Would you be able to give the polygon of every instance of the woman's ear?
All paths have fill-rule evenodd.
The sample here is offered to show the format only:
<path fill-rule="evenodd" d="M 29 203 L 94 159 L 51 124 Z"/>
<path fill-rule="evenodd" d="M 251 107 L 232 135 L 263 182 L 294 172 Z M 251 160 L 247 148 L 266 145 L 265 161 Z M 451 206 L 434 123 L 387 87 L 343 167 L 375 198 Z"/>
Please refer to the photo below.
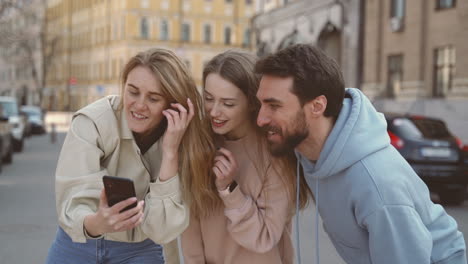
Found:
<path fill-rule="evenodd" d="M 323 95 L 321 95 L 308 102 L 304 105 L 305 111 L 312 116 L 316 117 L 321 116 L 323 116 L 326 109 L 327 103 L 327 98 Z"/>

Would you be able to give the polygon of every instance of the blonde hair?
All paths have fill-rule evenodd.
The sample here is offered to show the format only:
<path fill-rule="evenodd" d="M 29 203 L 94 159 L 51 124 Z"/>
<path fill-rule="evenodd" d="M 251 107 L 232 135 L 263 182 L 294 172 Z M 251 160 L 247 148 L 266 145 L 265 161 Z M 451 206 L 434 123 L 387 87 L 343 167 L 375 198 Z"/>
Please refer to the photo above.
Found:
<path fill-rule="evenodd" d="M 190 203 L 201 204 L 197 196 L 190 195 L 191 193 L 204 192 L 204 189 L 209 187 L 194 183 L 193 179 L 205 178 L 208 175 L 212 175 L 212 164 L 215 154 L 215 146 L 212 140 L 211 127 L 204 115 L 202 104 L 202 98 L 197 89 L 194 81 L 186 66 L 171 50 L 156 48 L 141 52 L 131 58 L 124 68 L 121 75 L 122 93 L 123 94 L 128 75 L 133 69 L 139 66 L 147 67 L 155 76 L 160 83 L 163 95 L 169 103 L 178 103 L 188 109 L 187 98 L 190 98 L 194 106 L 195 111 L 195 115 L 191 121 L 183 137 L 178 150 L 179 156 L 179 174 L 181 179 L 183 198 L 186 203 Z"/>

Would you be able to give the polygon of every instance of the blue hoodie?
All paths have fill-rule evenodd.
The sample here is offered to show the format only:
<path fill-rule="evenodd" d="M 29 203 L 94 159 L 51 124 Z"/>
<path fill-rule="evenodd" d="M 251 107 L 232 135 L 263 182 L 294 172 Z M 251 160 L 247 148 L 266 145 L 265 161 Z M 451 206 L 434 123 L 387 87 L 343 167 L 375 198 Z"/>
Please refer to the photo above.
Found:
<path fill-rule="evenodd" d="M 344 101 L 343 107 L 335 124 L 323 147 L 318 160 L 314 163 L 297 152 L 298 158 L 303 167 L 307 182 L 314 194 L 318 210 L 323 220 L 323 226 L 341 257 L 349 264 L 403 264 L 448 263 L 453 264 L 466 263 L 465 243 L 462 233 L 458 231 L 456 221 L 444 211 L 442 207 L 431 202 L 428 189 L 406 161 L 390 143 L 386 128 L 386 122 L 384 116 L 376 111 L 368 99 L 357 89 L 346 89 L 347 97 Z"/>

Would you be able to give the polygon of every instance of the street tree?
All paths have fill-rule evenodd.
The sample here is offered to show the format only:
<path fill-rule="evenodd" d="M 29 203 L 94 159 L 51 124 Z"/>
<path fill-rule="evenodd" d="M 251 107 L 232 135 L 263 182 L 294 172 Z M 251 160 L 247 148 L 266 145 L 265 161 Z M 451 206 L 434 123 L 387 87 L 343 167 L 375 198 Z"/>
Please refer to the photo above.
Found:
<path fill-rule="evenodd" d="M 47 21 L 45 16 L 45 12 L 47 7 L 47 0 L 0 0 L 0 47 L 3 51 L 1 55 L 4 61 L 29 74 L 34 84 L 39 99 L 37 103 L 41 104 L 44 93 L 47 73 L 51 68 L 53 58 L 56 51 L 59 38 L 57 34 L 48 34 L 47 29 Z"/>

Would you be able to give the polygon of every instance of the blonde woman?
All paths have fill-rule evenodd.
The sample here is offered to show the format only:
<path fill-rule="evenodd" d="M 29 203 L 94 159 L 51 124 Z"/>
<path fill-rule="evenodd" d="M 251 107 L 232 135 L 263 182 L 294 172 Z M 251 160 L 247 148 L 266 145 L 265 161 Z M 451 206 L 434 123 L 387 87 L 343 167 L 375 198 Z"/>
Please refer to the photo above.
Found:
<path fill-rule="evenodd" d="M 214 156 L 214 146 L 209 135 L 209 126 L 200 114 L 201 99 L 194 83 L 183 62 L 170 51 L 162 49 L 151 49 L 132 57 L 123 69 L 121 96 L 108 96 L 85 107 L 75 114 L 60 154 L 56 172 L 56 202 L 59 225 L 57 235 L 49 251 L 47 263 L 122 263 L 164 263 L 161 244 L 171 243 L 165 248 L 166 263 L 179 263 L 175 240 L 188 225 L 189 213 L 186 199 L 187 180 L 195 175 L 205 175 L 212 169 L 206 159 Z M 134 180 L 137 197 L 130 198 L 109 208 L 102 182 L 104 174 Z M 119 211 L 138 200 L 138 205 L 134 208 L 123 212 Z"/>
<path fill-rule="evenodd" d="M 228 51 L 213 58 L 206 66 L 203 74 L 205 111 L 218 142 L 219 149 L 214 161 L 212 175 L 194 175 L 192 191 L 193 199 L 190 224 L 182 236 L 182 247 L 185 264 L 221 263 L 228 264 L 240 263 L 273 264 L 293 263 L 293 250 L 290 236 L 291 220 L 294 211 L 295 165 L 293 152 L 288 158 L 275 159 L 269 154 L 263 132 L 256 125 L 256 119 L 260 104 L 255 96 L 258 88 L 259 79 L 254 73 L 255 56 L 241 51 Z M 305 206 L 309 192 L 302 189 L 300 200 L 301 207 Z"/>

